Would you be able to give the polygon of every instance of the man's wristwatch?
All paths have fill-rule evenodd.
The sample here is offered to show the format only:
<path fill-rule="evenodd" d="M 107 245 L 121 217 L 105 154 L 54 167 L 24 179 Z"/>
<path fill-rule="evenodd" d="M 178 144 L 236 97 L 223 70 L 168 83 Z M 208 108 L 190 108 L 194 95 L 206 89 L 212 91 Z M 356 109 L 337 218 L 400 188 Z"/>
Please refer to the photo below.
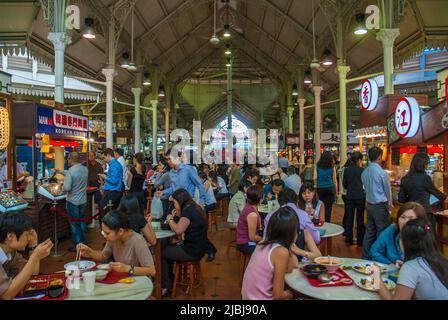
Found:
<path fill-rule="evenodd" d="M 135 271 L 134 269 L 134 265 L 129 266 L 131 267 L 129 271 L 128 270 L 128 275 L 131 276 L 133 276 Z"/>

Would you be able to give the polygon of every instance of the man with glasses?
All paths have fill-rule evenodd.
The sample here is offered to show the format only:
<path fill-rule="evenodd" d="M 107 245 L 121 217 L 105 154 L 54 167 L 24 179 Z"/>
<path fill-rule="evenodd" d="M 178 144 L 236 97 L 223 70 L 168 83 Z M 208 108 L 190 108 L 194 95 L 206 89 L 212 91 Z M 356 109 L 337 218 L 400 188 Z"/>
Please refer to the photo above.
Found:
<path fill-rule="evenodd" d="M 104 180 L 104 193 L 102 198 L 100 207 L 101 213 L 101 217 L 105 216 L 105 211 L 111 200 L 112 204 L 112 210 L 115 210 L 118 206 L 120 202 L 122 196 L 123 182 L 123 167 L 114 156 L 114 151 L 108 147 L 103 153 L 104 159 L 109 165 L 109 169 L 106 176 L 105 174 L 99 174 L 98 176 Z"/>

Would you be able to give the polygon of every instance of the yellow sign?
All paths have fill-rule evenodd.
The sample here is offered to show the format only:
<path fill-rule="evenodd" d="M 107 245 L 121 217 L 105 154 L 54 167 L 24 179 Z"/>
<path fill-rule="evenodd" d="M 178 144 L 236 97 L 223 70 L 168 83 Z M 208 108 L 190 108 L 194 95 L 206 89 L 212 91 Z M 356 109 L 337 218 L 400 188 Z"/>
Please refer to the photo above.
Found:
<path fill-rule="evenodd" d="M 83 142 L 82 153 L 87 153 L 88 151 L 88 140 L 86 139 L 85 138 Z"/>
<path fill-rule="evenodd" d="M 40 104 L 47 105 L 45 106 L 55 107 L 55 101 L 53 100 L 40 100 Z"/>
<path fill-rule="evenodd" d="M 42 134 L 41 137 L 42 140 L 41 153 L 49 153 L 50 151 L 50 136 L 45 134 Z"/>
<path fill-rule="evenodd" d="M 6 149 L 9 143 L 10 126 L 9 119 L 9 114 L 7 109 L 6 108 L 0 107 L 0 150 Z"/>

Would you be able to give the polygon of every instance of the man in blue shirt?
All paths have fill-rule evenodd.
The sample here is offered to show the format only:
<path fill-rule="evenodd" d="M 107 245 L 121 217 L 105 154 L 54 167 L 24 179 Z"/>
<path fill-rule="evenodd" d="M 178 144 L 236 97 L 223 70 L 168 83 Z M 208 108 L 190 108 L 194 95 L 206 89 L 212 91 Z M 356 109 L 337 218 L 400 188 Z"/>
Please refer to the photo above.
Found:
<path fill-rule="evenodd" d="M 169 174 L 171 183 L 170 187 L 162 191 L 158 191 L 155 195 L 158 197 L 168 197 L 175 191 L 182 188 L 187 190 L 193 199 L 194 197 L 196 187 L 199 191 L 199 204 L 204 208 L 206 195 L 205 193 L 205 189 L 194 167 L 181 163 L 181 157 L 182 155 L 179 151 L 179 155 L 177 159 L 171 156 L 171 149 L 169 149 L 166 156 L 166 160 L 168 164 L 171 169 Z"/>
<path fill-rule="evenodd" d="M 367 226 L 363 241 L 363 259 L 371 259 L 370 254 L 370 248 L 377 238 L 380 232 L 390 225 L 390 213 L 393 207 L 389 177 L 387 173 L 381 167 L 383 152 L 381 148 L 373 147 L 368 153 L 370 164 L 363 172 L 361 177 L 366 194 L 367 210 Z"/>
<path fill-rule="evenodd" d="M 288 159 L 284 156 L 283 156 L 278 159 L 278 164 L 281 169 L 282 167 L 282 169 L 285 174 L 287 171 L 288 166 L 289 168 L 289 163 Z"/>
<path fill-rule="evenodd" d="M 99 176 L 104 182 L 103 188 L 104 192 L 101 202 L 100 210 L 102 211 L 101 216 L 103 216 L 108 205 L 110 200 L 112 203 L 112 210 L 115 210 L 118 206 L 120 202 L 122 195 L 122 190 L 123 168 L 119 161 L 115 158 L 113 149 L 108 148 L 103 152 L 104 160 L 108 163 L 109 169 L 107 175 L 103 174 L 99 174 Z"/>
<path fill-rule="evenodd" d="M 297 175 L 295 166 L 289 166 L 287 171 L 288 177 L 284 179 L 285 185 L 285 187 L 291 189 L 299 196 L 300 192 L 300 189 L 302 185 L 301 178 Z"/>

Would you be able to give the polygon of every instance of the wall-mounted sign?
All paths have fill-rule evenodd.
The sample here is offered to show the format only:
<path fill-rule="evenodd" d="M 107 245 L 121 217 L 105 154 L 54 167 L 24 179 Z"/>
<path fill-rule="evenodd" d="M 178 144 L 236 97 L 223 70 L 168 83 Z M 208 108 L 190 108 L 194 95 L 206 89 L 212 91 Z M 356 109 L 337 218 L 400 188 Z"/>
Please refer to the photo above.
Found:
<path fill-rule="evenodd" d="M 395 129 L 398 135 L 402 138 L 410 138 L 415 136 L 419 129 L 420 125 L 420 110 L 418 102 L 415 98 L 402 98 L 398 100 L 394 113 Z"/>
<path fill-rule="evenodd" d="M 9 144 L 10 126 L 9 117 L 9 113 L 7 109 L 3 107 L 0 107 L 0 150 L 6 149 Z"/>
<path fill-rule="evenodd" d="M 360 101 L 362 109 L 366 111 L 370 111 L 374 110 L 377 106 L 379 97 L 379 90 L 378 85 L 376 81 L 372 79 L 367 79 L 369 80 L 364 80 L 364 81 L 361 86 L 360 97 Z"/>
<path fill-rule="evenodd" d="M 87 137 L 88 129 L 88 118 L 86 117 L 77 115 L 54 109 L 41 106 L 37 106 L 37 127 L 38 133 L 44 133 L 53 136 L 66 136 L 79 138 L 83 137 Z"/>

